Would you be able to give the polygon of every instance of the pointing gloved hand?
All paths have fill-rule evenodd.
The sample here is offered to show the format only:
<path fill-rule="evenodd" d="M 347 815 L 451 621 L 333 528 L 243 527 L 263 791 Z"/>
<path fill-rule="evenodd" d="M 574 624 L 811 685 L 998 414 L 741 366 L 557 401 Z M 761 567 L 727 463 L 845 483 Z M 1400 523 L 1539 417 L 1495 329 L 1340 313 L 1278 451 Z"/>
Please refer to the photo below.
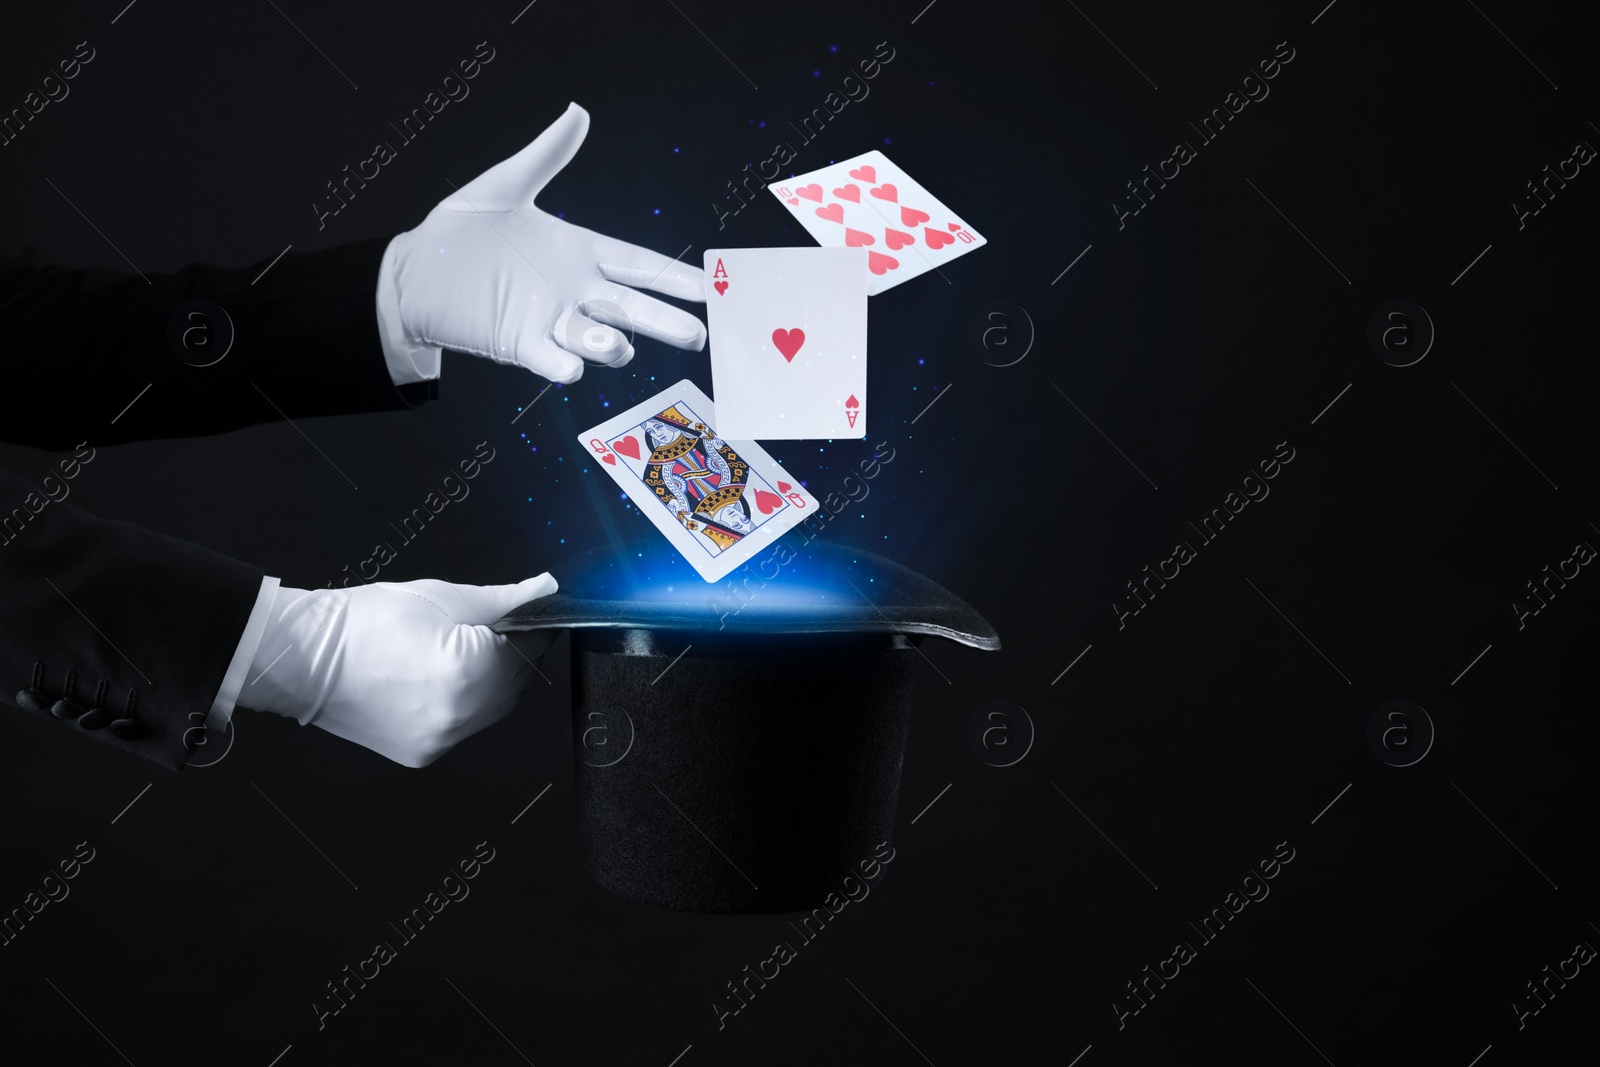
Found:
<path fill-rule="evenodd" d="M 547 572 L 514 585 L 470 586 L 429 579 L 402 583 L 373 583 L 349 589 L 302 590 L 279 587 L 238 703 L 257 710 L 275 712 L 314 725 L 412 768 L 426 766 L 453 746 L 507 715 L 535 671 L 531 659 L 488 625 L 521 603 L 556 592 L 557 582 Z"/>
<path fill-rule="evenodd" d="M 440 348 L 464 351 L 505 363 L 521 365 L 554 382 L 570 383 L 581 377 L 585 361 L 619 367 L 631 360 L 634 349 L 621 331 L 637 332 L 687 351 L 701 351 L 707 336 L 697 317 L 635 290 L 642 288 L 697 303 L 704 300 L 703 270 L 566 222 L 533 206 L 536 195 L 576 155 L 589 126 L 589 114 L 574 103 L 527 147 L 488 170 L 437 205 L 416 229 L 397 235 L 387 248 L 379 275 L 378 314 L 385 353 L 392 370 L 412 362 L 417 372 L 395 374 L 397 384 L 438 376 Z"/>

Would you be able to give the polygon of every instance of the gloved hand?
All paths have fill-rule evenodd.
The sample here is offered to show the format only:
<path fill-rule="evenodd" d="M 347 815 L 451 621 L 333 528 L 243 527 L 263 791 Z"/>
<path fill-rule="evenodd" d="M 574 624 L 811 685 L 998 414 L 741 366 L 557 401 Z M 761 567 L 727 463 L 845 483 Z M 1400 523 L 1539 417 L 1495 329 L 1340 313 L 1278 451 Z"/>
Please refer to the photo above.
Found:
<path fill-rule="evenodd" d="M 314 725 L 412 768 L 426 766 L 465 738 L 500 720 L 510 711 L 533 672 L 532 660 L 487 626 L 517 605 L 556 591 L 558 583 L 546 573 L 514 585 L 470 586 L 429 579 L 402 583 L 373 583 L 347 589 L 302 590 L 279 587 L 238 703 L 257 710 L 274 712 Z"/>
<path fill-rule="evenodd" d="M 636 332 L 694 352 L 705 347 L 706 329 L 697 317 L 627 287 L 633 286 L 696 302 L 705 300 L 702 269 L 568 223 L 533 206 L 536 195 L 574 157 L 587 132 L 590 116 L 575 103 L 524 149 L 485 172 L 437 205 L 417 228 L 395 236 L 386 250 L 379 276 L 378 312 L 385 351 L 393 374 L 398 351 L 418 368 L 413 380 L 437 377 L 441 347 L 468 352 L 504 363 L 519 364 L 555 382 L 570 383 L 581 377 L 586 361 L 619 367 L 631 360 L 634 348 L 620 331 Z"/>

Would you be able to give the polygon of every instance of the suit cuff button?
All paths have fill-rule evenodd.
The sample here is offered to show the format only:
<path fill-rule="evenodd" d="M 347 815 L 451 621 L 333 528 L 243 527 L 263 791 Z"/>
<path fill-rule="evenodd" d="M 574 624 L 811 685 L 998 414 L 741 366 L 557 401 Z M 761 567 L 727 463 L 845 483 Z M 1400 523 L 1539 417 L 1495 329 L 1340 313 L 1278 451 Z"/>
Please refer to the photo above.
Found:
<path fill-rule="evenodd" d="M 133 740 L 143 733 L 142 727 L 135 714 L 138 693 L 138 689 L 130 689 L 122 716 L 111 720 L 108 712 L 109 727 L 113 735 L 125 740 Z"/>
<path fill-rule="evenodd" d="M 72 697 L 75 681 L 75 671 L 69 670 L 66 674 L 64 688 L 62 696 L 50 706 L 50 714 L 60 720 L 71 720 L 79 718 L 86 710 L 84 706 Z"/>
<path fill-rule="evenodd" d="M 22 709 L 38 713 L 46 713 L 50 708 L 51 702 L 41 688 L 44 665 L 36 661 L 33 668 L 30 686 L 17 692 L 13 701 Z"/>
<path fill-rule="evenodd" d="M 92 731 L 101 729 L 113 720 L 113 714 L 104 706 L 107 682 L 102 680 L 97 687 L 93 703 L 90 709 L 78 717 L 78 723 L 81 728 Z"/>
<path fill-rule="evenodd" d="M 125 740 L 133 740 L 141 736 L 143 732 L 142 726 L 136 718 L 126 717 L 110 721 L 109 728 L 114 735 Z"/>

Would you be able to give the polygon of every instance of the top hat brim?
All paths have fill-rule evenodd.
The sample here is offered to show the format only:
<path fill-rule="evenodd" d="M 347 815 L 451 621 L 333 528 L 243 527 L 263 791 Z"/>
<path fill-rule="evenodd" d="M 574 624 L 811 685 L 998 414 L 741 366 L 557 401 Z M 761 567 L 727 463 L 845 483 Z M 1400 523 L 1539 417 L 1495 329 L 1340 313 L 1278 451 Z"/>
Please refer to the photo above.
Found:
<path fill-rule="evenodd" d="M 985 651 L 1000 649 L 999 634 L 975 609 L 936 582 L 890 559 L 857 549 L 818 545 L 803 549 L 770 580 L 756 574 L 728 580 L 733 589 L 703 581 L 676 558 L 680 571 L 668 584 L 638 580 L 638 566 L 625 571 L 605 567 L 581 572 L 567 590 L 522 604 L 491 625 L 499 632 L 596 628 L 720 633 L 729 637 L 764 634 L 887 634 L 933 636 Z M 626 560 L 630 553 L 618 551 L 615 556 Z"/>

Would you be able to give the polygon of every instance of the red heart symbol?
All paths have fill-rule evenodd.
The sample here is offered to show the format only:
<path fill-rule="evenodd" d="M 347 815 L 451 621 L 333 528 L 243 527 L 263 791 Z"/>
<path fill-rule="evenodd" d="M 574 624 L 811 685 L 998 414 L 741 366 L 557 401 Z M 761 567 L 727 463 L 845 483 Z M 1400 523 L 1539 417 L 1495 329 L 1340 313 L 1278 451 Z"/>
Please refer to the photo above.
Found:
<path fill-rule="evenodd" d="M 873 274 L 882 275 L 888 270 L 898 268 L 899 261 L 889 256 L 869 250 L 868 268 Z"/>
<path fill-rule="evenodd" d="M 842 187 L 834 189 L 833 193 L 838 199 L 859 203 L 860 192 L 859 187 L 848 183 Z"/>
<path fill-rule="evenodd" d="M 639 444 L 633 437 L 629 436 L 613 443 L 613 447 L 616 451 L 636 460 L 640 458 L 640 449 Z"/>
<path fill-rule="evenodd" d="M 820 203 L 822 198 L 822 189 L 819 184 L 813 183 L 806 186 L 795 189 L 797 196 L 806 198 Z"/>
<path fill-rule="evenodd" d="M 843 212 L 842 205 L 836 203 L 815 209 L 816 215 L 824 219 L 838 223 L 843 223 Z"/>
<path fill-rule="evenodd" d="M 772 339 L 774 344 L 787 361 L 791 362 L 806 340 L 804 330 L 797 328 L 790 330 L 780 328 L 773 332 Z"/>
<path fill-rule="evenodd" d="M 936 250 L 954 242 L 955 238 L 944 232 L 935 230 L 931 228 L 924 228 L 925 240 L 930 249 Z"/>
<path fill-rule="evenodd" d="M 909 227 L 914 227 L 930 220 L 929 214 L 913 208 L 902 206 L 901 215 L 903 224 Z"/>
<path fill-rule="evenodd" d="M 852 247 L 870 245 L 874 243 L 874 239 L 871 235 L 846 226 L 846 247 Z"/>
<path fill-rule="evenodd" d="M 615 466 L 616 462 L 615 456 L 609 453 L 602 456 L 602 461 L 610 465 Z"/>
<path fill-rule="evenodd" d="M 783 505 L 783 500 L 776 495 L 759 488 L 755 490 L 755 498 L 757 506 L 762 514 L 768 514 Z"/>
<path fill-rule="evenodd" d="M 780 492 L 787 493 L 791 491 L 792 487 L 790 484 L 780 480 L 777 484 Z"/>
<path fill-rule="evenodd" d="M 870 193 L 873 197 L 893 202 L 897 202 L 898 192 L 894 185 L 886 183 L 871 190 Z"/>
<path fill-rule="evenodd" d="M 729 286 L 729 282 L 726 280 L 719 280 L 713 283 L 716 290 L 720 295 L 724 295 Z"/>
<path fill-rule="evenodd" d="M 800 200 L 796 197 L 790 197 L 792 198 L 787 198 L 786 202 L 792 205 L 798 205 Z"/>
<path fill-rule="evenodd" d="M 960 223 L 956 222 L 947 223 L 947 228 L 952 232 L 958 231 L 962 228 Z"/>
<path fill-rule="evenodd" d="M 875 168 L 869 164 L 849 171 L 849 176 L 853 178 L 875 184 L 876 180 Z"/>
<path fill-rule="evenodd" d="M 886 227 L 885 235 L 887 247 L 892 250 L 898 250 L 906 246 L 913 244 L 915 239 L 914 235 Z"/>

